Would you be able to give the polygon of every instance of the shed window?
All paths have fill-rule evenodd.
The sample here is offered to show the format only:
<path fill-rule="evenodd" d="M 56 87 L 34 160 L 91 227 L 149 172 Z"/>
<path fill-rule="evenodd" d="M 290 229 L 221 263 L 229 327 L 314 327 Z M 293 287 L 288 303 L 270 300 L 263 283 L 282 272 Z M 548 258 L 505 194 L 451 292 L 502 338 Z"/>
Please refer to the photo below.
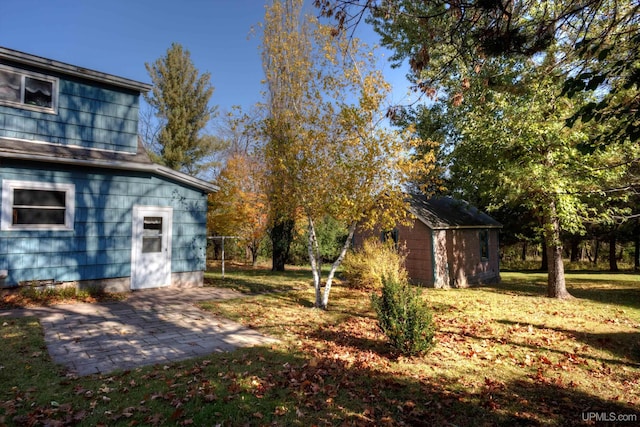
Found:
<path fill-rule="evenodd" d="M 55 78 L 39 74 L 11 68 L 4 66 L 0 66 L 0 104 L 46 112 L 55 112 L 57 99 L 57 92 L 58 80 Z"/>
<path fill-rule="evenodd" d="M 480 251 L 480 255 L 482 260 L 485 261 L 489 259 L 489 233 L 487 229 L 484 229 L 479 232 Z"/>
<path fill-rule="evenodd" d="M 399 232 L 397 228 L 395 228 L 391 230 L 383 231 L 381 234 L 381 240 L 383 243 L 392 242 L 395 249 L 399 248 L 398 247 L 399 239 Z"/>
<path fill-rule="evenodd" d="M 2 186 L 1 230 L 27 230 L 31 229 L 42 230 L 73 230 L 73 223 L 75 203 L 75 188 L 73 184 L 63 184 L 4 180 Z"/>

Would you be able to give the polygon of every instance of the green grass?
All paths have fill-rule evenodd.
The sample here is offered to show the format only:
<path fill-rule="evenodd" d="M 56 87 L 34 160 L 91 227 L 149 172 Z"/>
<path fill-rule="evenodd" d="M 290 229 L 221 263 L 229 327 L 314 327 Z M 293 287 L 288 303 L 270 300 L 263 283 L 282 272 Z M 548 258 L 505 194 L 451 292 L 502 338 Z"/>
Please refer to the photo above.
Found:
<path fill-rule="evenodd" d="M 562 302 L 544 297 L 546 278 L 543 274 L 505 273 L 501 285 L 461 290 L 424 290 L 425 301 L 432 307 L 437 328 L 435 349 L 422 358 L 395 357 L 377 328 L 367 292 L 351 290 L 337 283 L 333 291 L 328 312 L 311 308 L 314 298 L 308 270 L 297 270 L 283 274 L 263 270 L 229 269 L 223 282 L 216 272 L 207 275 L 210 284 L 227 286 L 250 294 L 278 290 L 235 300 L 204 303 L 202 308 L 237 320 L 281 339 L 280 345 L 239 350 L 165 366 L 154 366 L 108 375 L 79 378 L 68 377 L 48 359 L 44 346 L 41 327 L 35 319 L 1 319 L 0 391 L 0 425 L 45 425 L 50 420 L 81 425 L 345 425 L 585 425 L 582 413 L 593 412 L 640 415 L 637 408 L 640 403 L 640 277 L 627 274 L 568 274 L 568 288 L 578 299 Z"/>

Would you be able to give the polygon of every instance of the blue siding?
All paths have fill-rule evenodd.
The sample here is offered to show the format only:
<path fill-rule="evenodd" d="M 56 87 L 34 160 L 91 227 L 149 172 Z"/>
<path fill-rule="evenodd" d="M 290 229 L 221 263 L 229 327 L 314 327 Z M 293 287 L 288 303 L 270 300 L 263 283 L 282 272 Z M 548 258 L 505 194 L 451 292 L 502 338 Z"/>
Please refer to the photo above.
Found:
<path fill-rule="evenodd" d="M 122 90 L 94 86 L 78 81 L 69 80 L 59 77 L 57 114 L 34 111 L 0 105 L 0 136 L 90 148 L 135 153 L 137 149 L 137 132 L 139 95 Z"/>
<path fill-rule="evenodd" d="M 73 231 L 0 231 L 0 269 L 8 269 L 9 275 L 5 284 L 14 285 L 22 281 L 53 279 L 60 281 L 91 280 L 106 278 L 129 277 L 131 270 L 131 257 L 132 209 L 134 205 L 171 206 L 173 210 L 172 273 L 205 270 L 206 224 L 207 197 L 202 191 L 178 184 L 164 178 L 142 173 L 94 170 L 90 173 L 71 168 L 63 168 L 47 171 L 5 162 L 0 170 L 0 179 L 65 183 L 74 183 L 76 205 Z"/>

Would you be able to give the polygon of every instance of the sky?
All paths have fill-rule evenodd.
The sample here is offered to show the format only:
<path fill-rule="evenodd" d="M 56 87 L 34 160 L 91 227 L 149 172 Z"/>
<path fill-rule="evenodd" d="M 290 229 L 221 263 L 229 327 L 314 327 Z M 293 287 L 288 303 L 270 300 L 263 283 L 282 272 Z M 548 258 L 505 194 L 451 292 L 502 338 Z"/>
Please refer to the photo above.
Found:
<path fill-rule="evenodd" d="M 201 73 L 209 72 L 214 89 L 211 104 L 218 106 L 220 112 L 230 111 L 232 106 L 238 105 L 247 110 L 261 99 L 263 72 L 259 48 L 261 42 L 259 29 L 255 32 L 264 16 L 266 0 L 0 0 L 0 46 L 94 70 L 147 83 L 151 82 L 145 66 L 164 55 L 173 42 L 179 43 L 191 53 L 192 62 Z M 378 61 L 394 88 L 393 103 L 404 98 L 406 83 L 403 72 L 391 69 L 386 58 L 388 54 L 381 54 Z M 363 33 L 370 43 L 378 42 L 375 33 L 364 28 Z M 308 12 L 317 14 L 317 10 L 309 6 L 312 1 L 306 0 Z"/>

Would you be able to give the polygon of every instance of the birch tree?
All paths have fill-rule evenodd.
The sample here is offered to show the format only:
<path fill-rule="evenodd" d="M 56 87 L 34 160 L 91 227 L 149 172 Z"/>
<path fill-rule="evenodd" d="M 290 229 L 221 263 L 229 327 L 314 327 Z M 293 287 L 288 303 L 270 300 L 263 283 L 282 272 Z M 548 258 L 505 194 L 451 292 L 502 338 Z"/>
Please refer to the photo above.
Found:
<path fill-rule="evenodd" d="M 347 40 L 311 16 L 305 16 L 302 24 L 284 37 L 268 24 L 275 18 L 267 12 L 263 42 L 283 53 L 283 59 L 266 67 L 268 85 L 282 89 L 298 95 L 280 117 L 287 117 L 287 126 L 276 128 L 287 144 L 267 144 L 267 158 L 271 160 L 272 175 L 286 184 L 287 193 L 270 200 L 281 209 L 295 209 L 306 220 L 308 231 L 308 252 L 313 278 L 316 307 L 327 309 L 334 276 L 349 247 L 358 224 L 391 224 L 406 218 L 405 185 L 418 173 L 423 173 L 434 164 L 429 156 L 418 157 L 411 155 L 421 143 L 409 129 L 402 134 L 385 126 L 386 100 L 391 87 L 375 67 L 375 55 L 367 46 L 354 39 Z M 327 215 L 348 224 L 348 235 L 337 259 L 331 264 L 326 280 L 322 278 L 321 255 L 315 226 Z M 283 72 L 283 63 L 292 68 Z M 293 39 L 295 48 L 287 48 Z M 279 2 L 275 1 L 273 10 L 277 10 Z"/>

